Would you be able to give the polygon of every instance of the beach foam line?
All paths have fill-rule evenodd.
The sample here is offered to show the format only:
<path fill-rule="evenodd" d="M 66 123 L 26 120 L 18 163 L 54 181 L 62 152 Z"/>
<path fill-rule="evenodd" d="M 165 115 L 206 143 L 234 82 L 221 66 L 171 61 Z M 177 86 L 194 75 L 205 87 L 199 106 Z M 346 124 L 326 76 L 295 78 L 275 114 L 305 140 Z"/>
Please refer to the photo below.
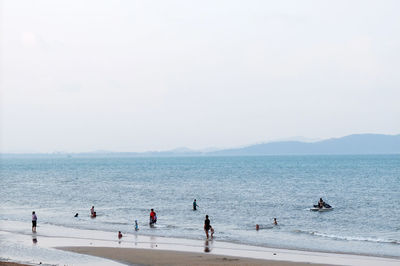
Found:
<path fill-rule="evenodd" d="M 297 233 L 311 235 L 315 236 L 341 240 L 354 241 L 370 242 L 379 243 L 394 244 L 399 245 L 400 241 L 392 239 L 371 238 L 360 237 L 348 236 L 343 236 L 331 234 L 328 234 L 320 233 L 316 231 L 310 231 L 296 230 L 293 232 Z"/>
<path fill-rule="evenodd" d="M 17 242 L 32 246 L 32 236 L 36 238 L 35 245 L 48 250 L 54 250 L 54 248 L 77 247 L 95 247 L 118 248 L 136 249 L 159 250 L 175 252 L 191 252 L 205 255 L 209 254 L 266 260 L 273 261 L 283 261 L 338 265 L 370 266 L 375 265 L 400 266 L 400 260 L 395 258 L 388 258 L 347 254 L 316 252 L 254 246 L 223 242 L 216 240 L 197 240 L 149 236 L 140 235 L 138 232 L 127 233 L 120 241 L 117 237 L 117 233 L 92 230 L 75 229 L 56 226 L 44 225 L 39 224 L 38 233 L 34 234 L 30 233 L 30 223 L 26 223 L 6 221 L 0 221 L 0 231 L 3 231 L 1 240 L 13 243 Z"/>

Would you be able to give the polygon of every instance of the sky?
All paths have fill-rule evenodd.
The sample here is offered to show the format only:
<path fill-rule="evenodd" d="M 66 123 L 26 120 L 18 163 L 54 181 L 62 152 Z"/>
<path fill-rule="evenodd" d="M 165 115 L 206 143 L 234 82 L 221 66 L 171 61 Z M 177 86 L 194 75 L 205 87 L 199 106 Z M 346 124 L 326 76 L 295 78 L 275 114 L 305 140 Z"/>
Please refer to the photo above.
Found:
<path fill-rule="evenodd" d="M 400 134 L 400 1 L 331 1 L 327 0 L 305 1 L 111 1 L 28 1 L 0 0 L 0 152 L 84 152 L 100 150 L 127 152 L 165 150 L 183 147 L 202 149 L 213 147 L 228 148 L 301 136 L 311 139 L 321 139 L 363 133 Z"/>

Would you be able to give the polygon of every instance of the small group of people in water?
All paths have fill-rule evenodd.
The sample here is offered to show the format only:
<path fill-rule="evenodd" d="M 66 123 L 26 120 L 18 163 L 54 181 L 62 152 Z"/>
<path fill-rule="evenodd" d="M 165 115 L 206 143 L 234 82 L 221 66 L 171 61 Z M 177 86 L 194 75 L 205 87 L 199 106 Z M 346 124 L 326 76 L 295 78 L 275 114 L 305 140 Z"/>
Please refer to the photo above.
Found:
<path fill-rule="evenodd" d="M 206 215 L 205 218 L 204 225 L 204 229 L 206 236 L 207 239 L 211 236 L 212 239 L 214 234 L 214 229 L 211 225 L 210 220 L 208 215 Z M 152 228 L 157 222 L 157 215 L 153 208 L 152 210 L 151 208 L 149 220 L 149 224 Z M 36 232 L 37 221 L 37 217 L 34 210 L 33 210 L 32 215 L 32 232 Z M 317 205 L 319 209 L 320 208 L 330 206 L 324 202 L 322 198 L 321 197 Z M 90 210 L 90 214 L 91 218 L 95 218 L 97 216 L 93 205 Z M 193 204 L 193 210 L 196 211 L 199 206 L 197 203 L 196 199 L 194 199 Z M 139 221 L 135 220 L 135 231 L 139 230 L 138 222 Z M 273 223 L 274 225 L 278 225 L 277 218 L 274 218 Z M 123 237 L 123 236 L 120 230 L 118 233 L 118 237 L 119 239 Z M 256 228 L 257 232 L 260 228 L 261 229 L 259 224 L 256 224 Z M 74 217 L 78 217 L 78 213 L 76 213 Z"/>
<path fill-rule="evenodd" d="M 325 202 L 324 202 L 322 198 L 319 199 L 321 200 L 319 200 L 317 205 L 314 205 L 314 207 L 318 207 L 320 209 L 325 208 L 329 208 L 327 209 L 331 208 L 331 206 Z"/>
<path fill-rule="evenodd" d="M 205 217 L 204 225 L 204 229 L 206 236 L 207 239 L 209 239 L 209 231 L 211 234 L 211 238 L 213 238 L 214 232 L 214 230 L 210 223 L 209 217 L 207 214 Z M 199 206 L 197 203 L 196 199 L 194 199 L 193 204 L 193 211 L 196 211 Z"/>

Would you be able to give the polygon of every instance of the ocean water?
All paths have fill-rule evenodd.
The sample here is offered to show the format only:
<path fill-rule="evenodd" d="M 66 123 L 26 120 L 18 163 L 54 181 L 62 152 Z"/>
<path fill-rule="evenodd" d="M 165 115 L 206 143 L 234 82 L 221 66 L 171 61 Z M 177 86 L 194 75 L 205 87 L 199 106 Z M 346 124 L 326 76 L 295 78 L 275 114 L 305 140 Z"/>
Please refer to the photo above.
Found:
<path fill-rule="evenodd" d="M 204 239 L 205 235 L 203 229 L 204 217 L 207 213 L 215 230 L 215 240 L 262 246 L 400 257 L 400 155 L 371 155 L 367 156 L 271 156 L 249 157 L 186 157 L 164 158 L 107 157 L 19 156 L 2 156 L 1 161 L 0 221 L 31 221 L 31 211 L 36 210 L 39 224 L 55 225 L 60 227 L 129 233 L 134 231 L 134 221 L 139 220 L 139 234 L 196 239 Z M 329 212 L 311 212 L 310 209 L 321 197 L 335 208 Z M 156 228 L 149 228 L 148 218 L 151 207 L 157 212 L 158 220 Z M 90 209 L 93 204 L 98 215 L 95 219 L 90 218 Z M 192 202 L 196 197 L 199 207 L 197 211 L 192 211 Z M 272 225 L 274 216 L 278 219 L 279 226 Z M 261 230 L 255 231 L 255 224 L 261 225 Z M 78 218 L 73 217 L 75 213 L 80 213 Z"/>

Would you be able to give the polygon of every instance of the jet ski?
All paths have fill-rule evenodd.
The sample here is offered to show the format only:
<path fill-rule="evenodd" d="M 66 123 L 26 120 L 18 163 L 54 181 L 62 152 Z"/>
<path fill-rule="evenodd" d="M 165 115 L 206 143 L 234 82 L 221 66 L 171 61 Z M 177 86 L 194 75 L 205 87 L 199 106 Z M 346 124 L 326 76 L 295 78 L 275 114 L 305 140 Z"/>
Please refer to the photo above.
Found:
<path fill-rule="evenodd" d="M 317 205 L 313 205 L 313 208 L 310 209 L 310 211 L 317 211 L 322 212 L 329 211 L 333 210 L 333 207 L 330 205 L 324 202 L 323 205 L 323 206 L 321 209 L 317 203 Z"/>

